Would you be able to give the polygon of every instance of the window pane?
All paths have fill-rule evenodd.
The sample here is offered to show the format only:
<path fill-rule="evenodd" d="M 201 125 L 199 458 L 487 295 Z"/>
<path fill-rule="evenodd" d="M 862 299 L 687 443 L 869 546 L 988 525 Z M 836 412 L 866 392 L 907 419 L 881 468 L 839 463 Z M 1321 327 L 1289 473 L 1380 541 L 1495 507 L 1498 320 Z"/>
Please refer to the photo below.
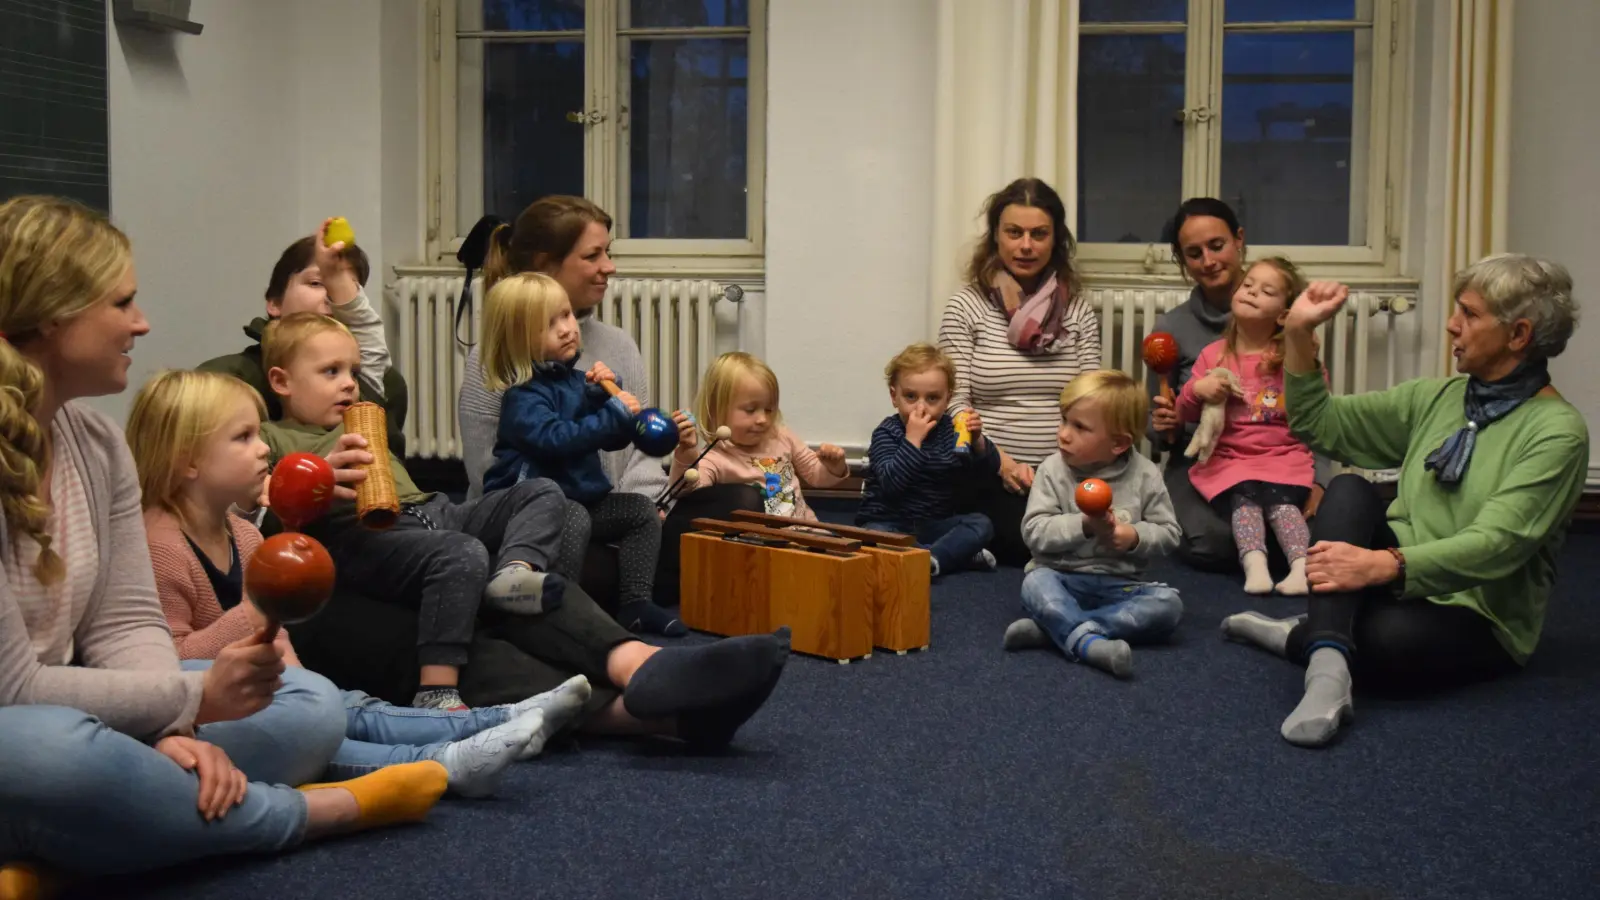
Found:
<path fill-rule="evenodd" d="M 466 30 L 466 23 L 481 21 L 483 30 L 552 31 L 584 29 L 584 0 L 459 0 L 463 7 L 481 5 L 481 18 L 475 9 L 469 14 L 464 8 L 459 18 L 462 28 Z"/>
<path fill-rule="evenodd" d="M 1080 242 L 1159 242 L 1162 225 L 1181 201 L 1184 126 L 1174 116 L 1184 108 L 1185 44 L 1183 35 L 1086 35 L 1080 39 L 1079 103 L 1078 226 Z"/>
<path fill-rule="evenodd" d="M 1221 190 L 1246 224 L 1253 243 L 1304 245 L 1365 244 L 1366 138 L 1370 74 L 1370 32 L 1304 34 L 1237 34 L 1225 36 L 1222 110 Z M 1354 89 L 1358 79 L 1364 86 L 1360 93 Z"/>
<path fill-rule="evenodd" d="M 621 159 L 623 182 L 629 186 L 625 237 L 638 238 L 744 239 L 747 235 L 748 39 L 720 39 L 623 41 L 630 95 L 624 110 L 621 135 L 628 149 Z"/>
<path fill-rule="evenodd" d="M 627 21 L 629 27 L 746 27 L 750 24 L 748 0 L 619 0 L 632 15 Z"/>
<path fill-rule="evenodd" d="M 1226 0 L 1226 22 L 1278 22 L 1283 21 L 1350 20 L 1356 19 L 1357 0 Z M 1371 0 L 1364 0 L 1361 19 L 1371 20 Z"/>
<path fill-rule="evenodd" d="M 1187 0 L 1081 0 L 1079 21 L 1092 23 L 1115 22 L 1186 22 Z"/>
<path fill-rule="evenodd" d="M 460 42 L 458 81 L 461 93 L 458 108 L 459 223 L 462 233 L 485 211 L 510 219 L 534 199 L 551 193 L 584 194 L 584 125 L 567 121 L 567 112 L 584 111 L 584 55 L 582 42 L 522 44 Z"/>

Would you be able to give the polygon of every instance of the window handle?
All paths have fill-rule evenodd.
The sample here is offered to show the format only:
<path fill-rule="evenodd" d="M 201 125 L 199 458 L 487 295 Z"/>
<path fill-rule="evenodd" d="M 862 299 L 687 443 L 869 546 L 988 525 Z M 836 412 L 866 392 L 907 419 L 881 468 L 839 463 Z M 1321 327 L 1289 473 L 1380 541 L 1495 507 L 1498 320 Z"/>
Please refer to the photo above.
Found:
<path fill-rule="evenodd" d="M 598 124 L 606 119 L 606 114 L 599 110 L 592 110 L 587 112 L 579 111 L 571 111 L 566 114 L 566 121 L 576 124 L 582 124 L 592 126 Z"/>
<path fill-rule="evenodd" d="M 1175 111 L 1173 115 L 1174 121 L 1180 124 L 1202 123 L 1210 121 L 1213 117 L 1213 113 L 1208 106 L 1203 105 L 1195 108 L 1186 108 Z"/>

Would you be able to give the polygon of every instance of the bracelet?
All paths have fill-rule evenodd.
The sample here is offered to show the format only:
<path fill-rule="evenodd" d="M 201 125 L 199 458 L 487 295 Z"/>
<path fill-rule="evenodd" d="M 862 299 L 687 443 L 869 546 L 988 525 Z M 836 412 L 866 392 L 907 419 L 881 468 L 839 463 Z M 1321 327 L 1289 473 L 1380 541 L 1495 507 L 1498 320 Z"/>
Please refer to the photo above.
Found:
<path fill-rule="evenodd" d="M 1404 593 L 1407 569 L 1406 559 L 1401 550 L 1395 547 L 1385 548 L 1396 560 L 1398 568 L 1397 575 L 1392 584 L 1393 593 L 1397 597 L 1401 597 Z"/>

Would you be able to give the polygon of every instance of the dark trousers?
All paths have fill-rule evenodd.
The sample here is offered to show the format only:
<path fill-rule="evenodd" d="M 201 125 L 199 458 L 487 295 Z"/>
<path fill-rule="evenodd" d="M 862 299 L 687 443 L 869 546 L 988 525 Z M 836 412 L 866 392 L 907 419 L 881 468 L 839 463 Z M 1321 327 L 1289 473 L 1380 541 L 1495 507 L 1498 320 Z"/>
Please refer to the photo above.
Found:
<path fill-rule="evenodd" d="M 1353 676 L 1365 686 L 1401 691 L 1459 684 L 1505 674 L 1519 668 L 1496 638 L 1491 621 L 1468 608 L 1438 604 L 1422 598 L 1397 600 L 1385 585 L 1354 592 L 1312 593 L 1308 596 L 1308 617 L 1289 636 L 1288 649 L 1291 658 L 1303 660 L 1320 645 L 1338 647 L 1349 657 Z M 1312 541 L 1342 542 L 1369 549 L 1396 547 L 1397 541 L 1386 520 L 1386 504 L 1369 481 L 1350 473 L 1331 480 L 1310 528 Z"/>
<path fill-rule="evenodd" d="M 563 556 L 590 551 L 592 544 L 613 545 L 617 600 L 619 604 L 650 602 L 661 548 L 662 521 L 652 500 L 642 494 L 613 492 L 592 503 L 585 504 L 569 499 L 565 505 L 565 522 L 561 538 Z"/>
<path fill-rule="evenodd" d="M 919 547 L 929 550 L 931 556 L 938 561 L 940 574 L 951 574 L 966 568 L 993 537 L 993 527 L 987 517 L 978 513 L 967 513 L 944 518 L 915 521 L 901 520 L 882 520 L 865 523 L 859 526 L 870 530 L 913 535 Z"/>
<path fill-rule="evenodd" d="M 557 553 L 566 500 L 554 482 L 537 478 L 456 505 L 439 495 L 402 515 L 393 527 L 381 531 L 365 528 L 349 519 L 320 521 L 306 530 L 325 544 L 335 565 L 338 587 L 415 611 L 418 664 L 461 666 L 467 662 L 482 594 L 491 573 L 506 561 L 519 560 L 546 570 Z"/>
<path fill-rule="evenodd" d="M 763 492 L 751 484 L 719 484 L 691 491 L 680 498 L 662 524 L 660 553 L 658 558 L 654 586 L 655 602 L 664 607 L 677 607 L 680 601 L 681 557 L 682 536 L 693 530 L 692 520 L 698 518 L 729 519 L 735 510 L 765 511 Z"/>
<path fill-rule="evenodd" d="M 992 535 L 987 546 L 1000 565 L 1022 567 L 1030 561 L 1031 553 L 1022 539 L 1021 524 L 1027 507 L 1028 495 L 1010 493 L 998 474 L 984 473 L 962 478 L 955 487 L 955 505 L 959 513 L 977 513 L 987 517 L 992 527 Z"/>

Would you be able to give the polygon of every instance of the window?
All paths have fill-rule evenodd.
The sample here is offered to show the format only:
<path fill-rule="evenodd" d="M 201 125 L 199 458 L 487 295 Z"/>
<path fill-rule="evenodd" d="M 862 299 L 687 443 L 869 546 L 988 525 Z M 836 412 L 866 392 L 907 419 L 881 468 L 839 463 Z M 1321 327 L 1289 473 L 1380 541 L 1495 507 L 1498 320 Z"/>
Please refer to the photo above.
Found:
<path fill-rule="evenodd" d="M 1405 67 L 1397 64 L 1400 0 L 1081 0 L 1078 99 L 1078 234 L 1086 267 L 1106 271 L 1166 271 L 1170 266 L 1161 228 L 1184 197 L 1219 196 L 1238 212 L 1255 255 L 1278 251 L 1310 266 L 1381 275 L 1397 270 L 1399 222 L 1394 208 L 1405 104 L 1396 98 Z"/>
<path fill-rule="evenodd" d="M 465 232 L 486 211 L 509 219 L 539 196 L 555 193 L 583 194 L 614 216 L 615 254 L 638 257 L 695 257 L 701 266 L 721 260 L 728 267 L 759 265 L 763 224 L 765 3 L 761 0 L 430 0 L 433 22 L 437 133 L 432 138 L 429 244 L 438 256 L 453 254 Z"/>

